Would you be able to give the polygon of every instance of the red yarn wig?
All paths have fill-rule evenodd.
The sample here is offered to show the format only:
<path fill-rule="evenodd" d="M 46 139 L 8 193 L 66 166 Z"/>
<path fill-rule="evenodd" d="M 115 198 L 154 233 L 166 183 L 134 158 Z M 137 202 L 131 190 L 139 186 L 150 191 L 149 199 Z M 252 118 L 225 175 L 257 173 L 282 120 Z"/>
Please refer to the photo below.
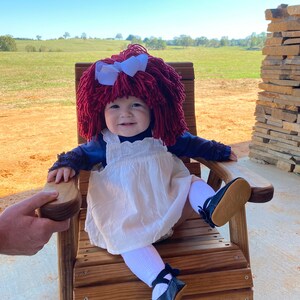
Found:
<path fill-rule="evenodd" d="M 149 55 L 144 47 L 136 44 L 127 46 L 129 47 L 118 55 L 114 55 L 101 61 L 108 64 L 112 64 L 115 62 L 121 62 L 132 56 L 136 56 L 143 53 L 148 55 L 148 62 L 145 72 L 139 71 L 132 77 L 120 72 L 113 86 L 99 84 L 95 77 L 95 63 L 86 70 L 83 74 L 80 81 L 77 92 L 77 101 L 79 134 L 88 140 L 99 133 L 106 128 L 104 117 L 104 110 L 106 105 L 118 98 L 133 96 L 143 100 L 149 107 L 152 112 L 154 120 L 152 120 L 153 126 L 152 130 L 154 138 L 159 138 L 168 146 L 172 145 L 176 142 L 176 138 L 182 134 L 187 128 L 182 107 L 182 104 L 185 98 L 184 87 L 177 72 L 160 58 Z"/>

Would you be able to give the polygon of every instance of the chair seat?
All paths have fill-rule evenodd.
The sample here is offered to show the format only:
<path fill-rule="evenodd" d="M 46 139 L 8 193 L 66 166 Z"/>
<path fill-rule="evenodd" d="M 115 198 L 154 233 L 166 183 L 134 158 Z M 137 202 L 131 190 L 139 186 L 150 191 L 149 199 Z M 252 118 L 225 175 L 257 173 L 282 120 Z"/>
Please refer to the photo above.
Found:
<path fill-rule="evenodd" d="M 217 229 L 213 229 L 196 215 L 177 227 L 172 237 L 156 244 L 156 248 L 161 255 L 164 261 L 181 270 L 179 278 L 187 283 L 184 299 L 221 299 L 239 299 L 252 299 L 252 275 L 247 260 L 241 250 L 234 244 L 223 239 Z M 145 284 L 140 281 L 135 277 L 124 263 L 121 256 L 109 254 L 106 250 L 91 245 L 87 234 L 84 230 L 84 225 L 86 213 L 86 209 L 82 209 L 79 218 L 79 242 L 76 260 L 74 268 L 74 299 L 140 299 L 151 299 L 151 288 L 145 288 Z"/>

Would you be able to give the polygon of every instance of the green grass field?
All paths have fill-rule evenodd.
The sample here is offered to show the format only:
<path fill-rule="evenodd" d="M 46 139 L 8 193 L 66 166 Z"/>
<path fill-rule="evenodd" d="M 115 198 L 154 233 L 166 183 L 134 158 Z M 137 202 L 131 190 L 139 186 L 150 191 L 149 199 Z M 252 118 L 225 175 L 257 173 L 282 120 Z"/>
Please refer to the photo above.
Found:
<path fill-rule="evenodd" d="M 107 40 L 95 39 L 85 39 L 87 40 L 80 39 L 76 39 L 72 38 L 67 40 L 63 39 L 47 40 L 16 40 L 17 51 L 21 52 L 25 52 L 26 45 L 30 45 L 35 47 L 37 52 L 42 45 L 46 51 L 63 52 L 82 52 L 97 51 L 100 49 L 106 51 L 115 51 L 125 47 L 130 41 Z"/>
<path fill-rule="evenodd" d="M 77 62 L 93 62 L 99 59 L 111 56 L 123 49 L 126 45 L 126 41 L 88 40 L 81 40 L 72 39 L 68 40 L 38 41 L 17 41 L 18 52 L 0 52 L 0 66 L 1 70 L 0 93 L 0 103 L 14 106 L 26 106 L 31 104 L 47 102 L 74 103 L 74 64 Z M 244 49 L 236 47 L 209 48 L 197 47 L 190 47 L 186 48 L 176 47 L 168 47 L 167 49 L 159 51 L 150 51 L 150 54 L 161 57 L 166 61 L 190 61 L 194 63 L 196 80 L 213 79 L 227 79 L 256 78 L 260 78 L 260 68 L 263 57 L 260 51 L 248 51 Z M 29 44 L 34 44 L 37 49 L 41 46 L 49 47 L 54 49 L 58 48 L 63 52 L 25 52 L 25 47 Z M 29 94 L 33 95 L 38 91 L 43 91 L 49 96 L 38 100 L 35 96 L 30 100 Z M 24 98 L 24 94 L 28 95 L 25 102 Z M 58 97 L 52 96 L 60 94 Z"/>

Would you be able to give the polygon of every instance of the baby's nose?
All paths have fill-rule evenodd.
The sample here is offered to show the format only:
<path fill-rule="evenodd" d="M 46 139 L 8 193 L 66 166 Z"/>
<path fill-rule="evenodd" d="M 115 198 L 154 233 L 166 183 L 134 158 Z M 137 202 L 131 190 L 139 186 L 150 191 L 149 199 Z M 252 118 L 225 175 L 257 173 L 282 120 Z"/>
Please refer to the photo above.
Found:
<path fill-rule="evenodd" d="M 127 117 L 132 115 L 132 113 L 130 109 L 123 109 L 121 115 L 123 117 Z"/>

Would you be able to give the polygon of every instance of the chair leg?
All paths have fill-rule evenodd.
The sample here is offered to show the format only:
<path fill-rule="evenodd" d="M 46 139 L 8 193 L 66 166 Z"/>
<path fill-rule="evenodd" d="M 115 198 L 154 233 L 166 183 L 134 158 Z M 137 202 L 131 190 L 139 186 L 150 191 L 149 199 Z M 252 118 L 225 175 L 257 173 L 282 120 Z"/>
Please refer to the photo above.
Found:
<path fill-rule="evenodd" d="M 77 248 L 77 234 L 78 230 L 76 224 L 74 220 L 77 216 L 73 217 L 70 222 L 70 227 L 67 231 L 58 233 L 58 242 L 57 242 L 59 262 L 58 261 L 59 267 L 58 265 L 59 273 L 59 291 L 61 300 L 73 300 L 73 268 L 75 260 Z"/>
<path fill-rule="evenodd" d="M 246 213 L 245 206 L 241 208 L 241 210 L 234 216 L 233 216 L 229 222 L 230 240 L 235 244 L 239 246 L 239 247 L 243 252 L 248 262 L 250 268 L 250 255 L 249 251 L 248 234 L 246 218 Z"/>

